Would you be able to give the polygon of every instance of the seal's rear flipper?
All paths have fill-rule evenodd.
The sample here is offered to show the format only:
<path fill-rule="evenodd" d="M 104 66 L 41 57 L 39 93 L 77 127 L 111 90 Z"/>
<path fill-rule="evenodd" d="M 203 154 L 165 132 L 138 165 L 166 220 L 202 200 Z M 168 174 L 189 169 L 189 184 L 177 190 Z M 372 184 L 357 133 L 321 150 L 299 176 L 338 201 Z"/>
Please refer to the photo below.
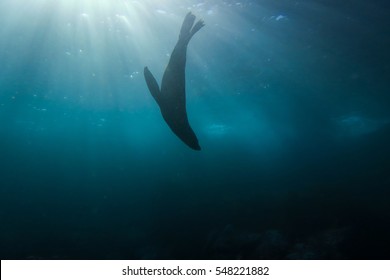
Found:
<path fill-rule="evenodd" d="M 189 40 L 190 34 L 192 28 L 196 17 L 190 12 L 186 15 L 186 16 L 184 20 L 180 31 L 179 40 Z"/>
<path fill-rule="evenodd" d="M 196 18 L 190 11 L 186 16 L 183 22 L 180 33 L 179 37 L 179 41 L 181 40 L 185 40 L 188 44 L 188 42 L 196 32 L 200 30 L 205 24 L 204 24 L 203 20 L 199 20 L 194 26 L 195 18 Z"/>
<path fill-rule="evenodd" d="M 190 33 L 190 37 L 191 37 L 198 31 L 203 27 L 205 26 L 204 22 L 203 20 L 199 20 L 194 26 L 191 31 Z"/>
<path fill-rule="evenodd" d="M 160 105 L 160 91 L 159 86 L 156 80 L 152 74 L 146 66 L 144 69 L 144 76 L 148 87 L 151 94 L 159 105 Z"/>

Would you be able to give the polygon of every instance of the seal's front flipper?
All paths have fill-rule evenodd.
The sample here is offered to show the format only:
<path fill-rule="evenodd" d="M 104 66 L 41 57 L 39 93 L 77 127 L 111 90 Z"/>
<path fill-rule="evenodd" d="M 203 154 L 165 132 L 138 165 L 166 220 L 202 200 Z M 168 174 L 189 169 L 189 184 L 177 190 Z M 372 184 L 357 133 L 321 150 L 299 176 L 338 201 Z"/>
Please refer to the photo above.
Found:
<path fill-rule="evenodd" d="M 160 104 L 160 95 L 161 95 L 160 91 L 159 86 L 156 80 L 152 74 L 146 66 L 144 69 L 144 76 L 148 87 L 151 94 L 158 104 L 159 106 Z"/>

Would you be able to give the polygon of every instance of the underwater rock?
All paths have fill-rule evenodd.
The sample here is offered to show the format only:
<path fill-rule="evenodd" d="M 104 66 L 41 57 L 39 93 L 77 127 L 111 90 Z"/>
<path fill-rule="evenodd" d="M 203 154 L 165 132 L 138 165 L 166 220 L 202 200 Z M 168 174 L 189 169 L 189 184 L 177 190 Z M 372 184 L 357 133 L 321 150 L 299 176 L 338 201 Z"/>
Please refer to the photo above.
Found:
<path fill-rule="evenodd" d="M 208 258 L 217 259 L 341 259 L 342 255 L 339 248 L 345 239 L 348 229 L 346 228 L 340 228 L 325 230 L 315 235 L 310 236 L 294 242 L 289 236 L 279 230 L 274 229 L 266 230 L 261 233 L 256 233 L 238 229 L 232 225 L 228 225 L 220 231 L 214 231 L 210 234 L 209 239 L 204 252 Z"/>
<path fill-rule="evenodd" d="M 253 255 L 253 253 L 259 241 L 260 235 L 258 234 L 245 231 L 237 230 L 234 226 L 229 224 L 224 228 L 220 231 L 214 231 L 210 234 L 209 238 L 208 243 L 205 248 L 205 253 L 212 258 L 219 259 L 246 259 Z"/>
<path fill-rule="evenodd" d="M 308 238 L 304 241 L 295 244 L 292 252 L 287 255 L 287 259 L 341 259 L 342 255 L 339 248 L 344 240 L 348 230 L 347 228 L 338 228 L 326 230 L 314 236 Z"/>
<path fill-rule="evenodd" d="M 256 249 L 256 259 L 279 259 L 284 258 L 287 252 L 289 244 L 287 237 L 282 233 L 278 230 L 267 230 L 261 235 L 260 242 Z"/>

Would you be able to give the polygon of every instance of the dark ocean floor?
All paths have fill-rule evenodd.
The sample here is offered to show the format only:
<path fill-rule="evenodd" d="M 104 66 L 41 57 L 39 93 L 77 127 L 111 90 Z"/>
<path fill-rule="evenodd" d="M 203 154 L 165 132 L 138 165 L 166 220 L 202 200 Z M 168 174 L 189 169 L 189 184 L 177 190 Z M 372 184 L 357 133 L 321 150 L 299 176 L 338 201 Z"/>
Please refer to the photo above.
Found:
<path fill-rule="evenodd" d="M 233 166 L 228 171 L 225 167 L 212 170 L 213 174 L 200 174 L 188 180 L 154 180 L 146 175 L 121 173 L 116 165 L 121 166 L 126 157 L 114 149 L 110 162 L 106 155 L 95 155 L 93 160 L 100 163 L 93 167 L 96 172 L 92 173 L 85 169 L 91 165 L 82 157 L 86 154 L 81 150 L 72 155 L 63 152 L 55 157 L 50 153 L 36 161 L 39 148 L 54 152 L 54 148 L 48 146 L 17 152 L 9 148 L 15 144 L 5 138 L 1 140 L 2 167 L 1 210 L 2 229 L 0 233 L 0 259 L 388 259 L 390 228 L 390 176 L 388 171 L 390 167 L 390 125 L 379 130 L 359 137 L 352 141 L 320 145 L 327 152 L 307 153 L 308 146 L 298 144 L 282 162 L 266 170 L 248 159 L 235 157 L 235 161 L 242 164 L 246 160 L 246 174 L 236 174 L 242 172 L 242 166 Z M 147 164 L 140 162 L 141 167 Z M 305 148 L 306 157 L 302 152 Z"/>

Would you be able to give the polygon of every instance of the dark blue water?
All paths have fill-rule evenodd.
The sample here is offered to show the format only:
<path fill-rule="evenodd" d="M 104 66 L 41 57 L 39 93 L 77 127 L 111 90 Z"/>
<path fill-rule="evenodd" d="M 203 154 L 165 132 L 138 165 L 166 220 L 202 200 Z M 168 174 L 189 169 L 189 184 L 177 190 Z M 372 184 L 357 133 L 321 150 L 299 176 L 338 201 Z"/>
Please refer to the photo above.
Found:
<path fill-rule="evenodd" d="M 347 259 L 388 259 L 390 226 L 390 104 L 389 89 L 390 41 L 389 6 L 386 1 L 267 0 L 259 1 L 178 1 L 38 0 L 34 1 L 2 0 L 0 7 L 0 259 Z M 160 81 L 171 52 L 176 42 L 182 20 L 189 9 L 207 24 L 190 42 L 187 60 L 187 108 L 190 122 L 199 139 L 203 151 L 197 152 L 189 149 L 170 131 L 146 86 L 142 72 L 146 64 Z"/>

